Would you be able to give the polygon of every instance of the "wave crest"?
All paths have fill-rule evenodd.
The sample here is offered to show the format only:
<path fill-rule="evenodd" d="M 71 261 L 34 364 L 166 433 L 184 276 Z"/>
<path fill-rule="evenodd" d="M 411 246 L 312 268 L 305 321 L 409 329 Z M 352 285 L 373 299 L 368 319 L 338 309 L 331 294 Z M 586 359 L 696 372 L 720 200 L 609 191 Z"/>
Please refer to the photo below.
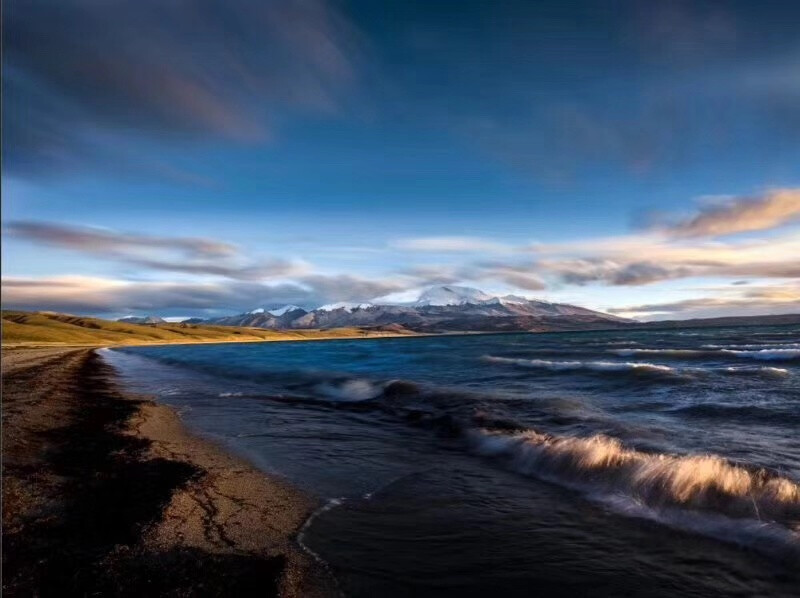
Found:
<path fill-rule="evenodd" d="M 531 430 L 511 435 L 485 430 L 469 432 L 475 449 L 481 455 L 508 458 L 514 470 L 524 474 L 537 476 L 595 493 L 622 494 L 652 508 L 677 507 L 683 509 L 708 511 L 734 518 L 743 518 L 800 524 L 800 486 L 792 480 L 772 474 L 762 469 L 753 471 L 731 463 L 716 455 L 684 456 L 646 453 L 624 447 L 619 440 L 601 434 L 585 438 L 552 436 Z"/>
<path fill-rule="evenodd" d="M 673 374 L 678 372 L 673 368 L 668 366 L 641 362 L 584 361 L 556 361 L 537 359 L 524 359 L 484 356 L 483 360 L 494 363 L 504 363 L 524 367 L 548 369 L 554 371 L 577 370 L 583 369 L 604 372 L 638 372 L 662 374 Z"/>
<path fill-rule="evenodd" d="M 796 349 L 762 349 L 760 350 L 723 350 L 720 352 L 727 354 L 731 354 L 737 357 L 744 358 L 750 358 L 760 360 L 795 360 L 800 359 L 800 350 Z"/>
<path fill-rule="evenodd" d="M 800 359 L 800 349 L 775 348 L 771 349 L 746 350 L 724 349 L 705 349 L 701 350 L 689 349 L 667 349 L 633 348 L 631 349 L 616 349 L 609 352 L 622 357 L 628 357 L 640 355 L 653 355 L 688 359 L 697 358 L 709 358 L 730 356 L 760 360 L 793 360 Z"/>

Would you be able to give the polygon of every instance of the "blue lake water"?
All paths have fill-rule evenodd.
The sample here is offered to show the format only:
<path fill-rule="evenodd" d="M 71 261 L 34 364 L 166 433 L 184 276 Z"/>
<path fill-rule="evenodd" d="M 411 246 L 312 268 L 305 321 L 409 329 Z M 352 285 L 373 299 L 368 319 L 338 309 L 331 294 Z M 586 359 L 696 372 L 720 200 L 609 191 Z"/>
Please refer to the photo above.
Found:
<path fill-rule="evenodd" d="M 134 391 L 150 393 L 179 410 L 187 424 L 323 500 L 326 505 L 305 528 L 299 541 L 329 565 L 347 596 L 480 595 L 488 594 L 556 596 L 797 595 L 800 581 L 800 327 L 749 327 L 737 328 L 459 336 L 279 343 L 166 346 L 117 349 L 104 353 Z"/>

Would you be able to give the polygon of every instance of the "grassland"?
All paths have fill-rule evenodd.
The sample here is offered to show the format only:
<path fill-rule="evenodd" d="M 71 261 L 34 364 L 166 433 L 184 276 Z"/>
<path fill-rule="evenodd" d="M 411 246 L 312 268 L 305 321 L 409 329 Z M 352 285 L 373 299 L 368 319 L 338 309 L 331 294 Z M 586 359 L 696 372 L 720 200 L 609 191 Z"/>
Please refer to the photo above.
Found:
<path fill-rule="evenodd" d="M 173 323 L 153 324 L 132 324 L 87 317 L 48 312 L 4 311 L 2 313 L 2 342 L 4 346 L 94 346 L 230 342 L 257 342 L 400 336 L 399 332 L 353 328 L 344 328 L 325 330 L 267 330 L 254 328 Z"/>

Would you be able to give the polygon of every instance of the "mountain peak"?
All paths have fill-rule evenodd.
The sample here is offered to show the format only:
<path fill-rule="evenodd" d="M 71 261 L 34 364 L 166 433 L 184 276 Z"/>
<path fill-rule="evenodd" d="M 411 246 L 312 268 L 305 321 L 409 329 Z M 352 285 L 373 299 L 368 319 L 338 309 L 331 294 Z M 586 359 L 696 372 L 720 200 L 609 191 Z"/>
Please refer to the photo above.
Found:
<path fill-rule="evenodd" d="M 419 299 L 413 304 L 416 306 L 442 306 L 471 304 L 478 304 L 489 301 L 492 297 L 480 290 L 475 288 L 451 285 L 443 285 L 428 288 L 420 294 Z"/>
<path fill-rule="evenodd" d="M 292 311 L 301 310 L 302 308 L 296 305 L 291 304 L 287 304 L 282 307 L 274 309 L 269 310 L 269 313 L 274 316 L 278 317 Z"/>
<path fill-rule="evenodd" d="M 338 302 L 337 303 L 327 304 L 319 307 L 314 311 L 326 311 L 328 312 L 342 309 L 348 312 L 351 312 L 357 309 L 366 309 L 374 305 L 370 303 Z"/>

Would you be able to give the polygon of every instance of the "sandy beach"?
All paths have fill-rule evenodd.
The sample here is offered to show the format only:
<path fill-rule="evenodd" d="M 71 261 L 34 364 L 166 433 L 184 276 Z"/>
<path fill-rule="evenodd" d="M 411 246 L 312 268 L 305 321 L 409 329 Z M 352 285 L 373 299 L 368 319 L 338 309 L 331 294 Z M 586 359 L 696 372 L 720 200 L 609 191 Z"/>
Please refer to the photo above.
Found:
<path fill-rule="evenodd" d="M 295 542 L 295 534 L 318 503 L 281 480 L 266 475 L 185 430 L 175 412 L 148 399 L 123 393 L 115 383 L 114 372 L 92 348 L 3 349 L 3 589 L 7 596 L 54 595 L 237 595 L 324 596 L 334 594 L 334 583 Z"/>

